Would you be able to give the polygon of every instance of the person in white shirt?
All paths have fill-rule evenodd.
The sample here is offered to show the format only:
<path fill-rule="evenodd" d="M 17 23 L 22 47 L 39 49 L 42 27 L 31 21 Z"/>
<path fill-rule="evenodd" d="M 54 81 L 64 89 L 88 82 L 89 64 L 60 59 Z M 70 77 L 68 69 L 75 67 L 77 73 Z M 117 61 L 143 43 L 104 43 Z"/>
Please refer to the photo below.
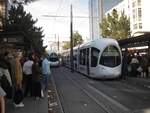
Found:
<path fill-rule="evenodd" d="M 24 95 L 25 97 L 29 95 L 28 94 L 29 92 L 31 97 L 32 95 L 32 69 L 33 61 L 31 56 L 29 56 L 27 60 L 23 65 L 23 72 L 25 76 L 25 90 Z"/>

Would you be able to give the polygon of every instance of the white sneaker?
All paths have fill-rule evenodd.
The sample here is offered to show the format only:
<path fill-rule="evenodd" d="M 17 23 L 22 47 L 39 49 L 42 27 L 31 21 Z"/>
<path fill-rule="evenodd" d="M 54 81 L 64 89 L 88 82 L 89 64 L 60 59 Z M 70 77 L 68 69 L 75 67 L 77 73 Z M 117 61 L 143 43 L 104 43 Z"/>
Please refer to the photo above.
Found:
<path fill-rule="evenodd" d="M 17 104 L 14 103 L 14 106 L 17 107 L 24 107 L 24 105 L 21 101 L 21 103 Z"/>
<path fill-rule="evenodd" d="M 42 89 L 41 92 L 41 97 L 44 98 L 44 93 Z"/>
<path fill-rule="evenodd" d="M 40 100 L 40 98 L 38 97 L 34 98 L 37 100 Z"/>

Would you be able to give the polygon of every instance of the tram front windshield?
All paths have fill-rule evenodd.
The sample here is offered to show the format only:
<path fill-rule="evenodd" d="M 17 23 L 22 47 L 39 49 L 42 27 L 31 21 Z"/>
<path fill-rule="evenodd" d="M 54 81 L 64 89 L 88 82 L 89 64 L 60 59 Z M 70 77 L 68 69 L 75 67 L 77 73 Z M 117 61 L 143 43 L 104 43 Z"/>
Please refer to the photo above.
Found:
<path fill-rule="evenodd" d="M 51 54 L 49 58 L 49 59 L 51 62 L 55 62 L 59 60 L 57 54 L 55 53 L 51 53 Z"/>
<path fill-rule="evenodd" d="M 111 46 L 106 47 L 103 52 L 100 59 L 100 64 L 108 67 L 114 67 L 120 65 L 121 61 L 121 56 L 119 51 L 117 47 L 111 45 Z"/>

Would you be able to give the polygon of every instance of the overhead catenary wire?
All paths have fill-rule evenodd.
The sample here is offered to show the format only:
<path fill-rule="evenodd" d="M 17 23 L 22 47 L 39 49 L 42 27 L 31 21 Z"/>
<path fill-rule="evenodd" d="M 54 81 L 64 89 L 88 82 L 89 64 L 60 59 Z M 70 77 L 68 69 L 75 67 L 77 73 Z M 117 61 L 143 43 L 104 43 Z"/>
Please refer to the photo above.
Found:
<path fill-rule="evenodd" d="M 70 18 L 70 16 L 60 15 L 42 15 L 42 17 L 50 17 L 55 18 L 53 17 L 58 18 Z M 88 18 L 86 19 L 91 18 L 98 18 L 100 17 L 95 17 L 83 16 L 73 16 L 73 18 Z"/>

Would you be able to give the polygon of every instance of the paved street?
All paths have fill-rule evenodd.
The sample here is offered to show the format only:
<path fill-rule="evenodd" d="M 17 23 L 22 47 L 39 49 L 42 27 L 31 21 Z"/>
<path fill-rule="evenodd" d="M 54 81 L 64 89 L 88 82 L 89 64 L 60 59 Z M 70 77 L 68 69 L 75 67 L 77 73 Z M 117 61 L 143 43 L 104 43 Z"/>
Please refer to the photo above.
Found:
<path fill-rule="evenodd" d="M 53 74 L 56 84 L 59 95 L 63 109 L 65 113 L 150 113 L 146 111 L 148 111 L 150 106 L 150 92 L 149 88 L 150 84 L 149 79 L 148 80 L 141 78 L 127 78 L 124 80 L 98 80 L 92 79 L 75 72 L 73 74 L 66 68 L 62 67 L 60 68 L 56 68 L 53 70 Z"/>
<path fill-rule="evenodd" d="M 149 109 L 150 107 L 150 83 L 149 79 L 143 78 L 135 78 L 127 77 L 126 79 L 116 80 L 100 80 L 88 78 L 88 77 L 81 74 L 75 72 L 71 74 L 70 70 L 64 67 L 61 67 L 57 68 L 53 68 L 52 71 L 52 75 L 50 83 L 49 81 L 48 99 L 47 96 L 45 98 L 38 101 L 33 99 L 33 98 L 28 97 L 24 99 L 24 101 L 25 107 L 21 108 L 15 108 L 12 103 L 12 102 L 7 100 L 6 103 L 6 113 L 150 113 Z"/>

